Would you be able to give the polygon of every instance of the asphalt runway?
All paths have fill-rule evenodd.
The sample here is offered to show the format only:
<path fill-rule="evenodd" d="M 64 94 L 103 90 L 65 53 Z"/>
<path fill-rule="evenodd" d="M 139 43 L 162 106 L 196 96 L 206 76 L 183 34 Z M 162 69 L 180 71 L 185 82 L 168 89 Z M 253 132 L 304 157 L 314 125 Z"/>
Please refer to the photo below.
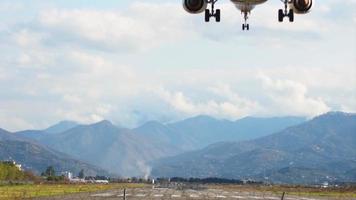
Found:
<path fill-rule="evenodd" d="M 229 200 L 238 200 L 236 199 L 245 200 L 280 200 L 282 196 L 277 196 L 271 193 L 251 192 L 238 192 L 226 191 L 218 189 L 190 190 L 181 190 L 161 188 L 154 189 L 146 188 L 141 188 L 139 189 L 130 189 L 126 190 L 126 200 L 222 200 L 220 199 Z M 86 193 L 64 196 L 59 197 L 43 198 L 38 199 L 40 200 L 106 200 L 124 200 L 124 194 L 123 190 L 114 190 L 112 191 L 101 192 L 91 193 Z M 341 197 L 333 198 L 328 197 L 322 198 L 305 197 L 289 196 L 287 193 L 284 200 L 321 200 L 326 199 L 330 200 L 335 199 L 351 199 L 349 198 L 339 198 Z"/>

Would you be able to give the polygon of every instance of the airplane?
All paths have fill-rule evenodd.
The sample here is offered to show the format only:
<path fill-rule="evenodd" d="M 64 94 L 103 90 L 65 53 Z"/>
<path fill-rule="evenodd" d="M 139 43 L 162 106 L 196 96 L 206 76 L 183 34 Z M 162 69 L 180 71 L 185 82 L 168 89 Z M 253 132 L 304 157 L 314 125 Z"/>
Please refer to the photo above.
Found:
<path fill-rule="evenodd" d="M 185 10 L 189 13 L 193 14 L 197 14 L 205 12 L 205 21 L 209 22 L 211 17 L 215 18 L 216 22 L 220 22 L 221 18 L 221 13 L 220 9 L 215 9 L 215 3 L 219 0 L 183 0 L 183 6 Z M 294 22 L 294 14 L 305 14 L 309 12 L 313 4 L 313 0 L 280 0 L 284 5 L 284 9 L 278 9 L 278 21 L 283 22 L 284 17 L 288 17 L 290 22 Z M 254 7 L 261 4 L 267 2 L 267 0 L 230 0 L 241 12 L 244 16 L 244 22 L 242 25 L 242 30 L 248 30 L 251 28 L 247 22 L 250 14 Z M 210 4 L 211 8 L 209 10 L 207 5 Z"/>

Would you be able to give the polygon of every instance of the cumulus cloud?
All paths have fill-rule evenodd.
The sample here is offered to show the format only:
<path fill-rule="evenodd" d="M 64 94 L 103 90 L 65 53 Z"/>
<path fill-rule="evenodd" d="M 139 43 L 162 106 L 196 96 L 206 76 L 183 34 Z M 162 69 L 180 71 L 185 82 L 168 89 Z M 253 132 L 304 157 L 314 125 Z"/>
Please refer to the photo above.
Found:
<path fill-rule="evenodd" d="M 185 29 L 185 24 L 183 18 L 185 18 L 175 4 L 170 4 L 166 3 L 158 5 L 146 3 L 134 3 L 127 11 L 115 10 L 111 11 L 107 10 L 79 9 L 70 10 L 54 9 L 42 12 L 39 17 L 40 26 L 51 33 L 52 37 L 58 38 L 61 43 L 70 42 L 86 48 L 93 48 L 110 51 L 119 51 L 124 52 L 149 49 L 164 42 L 176 40 L 189 33 L 189 29 Z"/>
<path fill-rule="evenodd" d="M 293 113 L 299 115 L 313 116 L 322 114 L 331 110 L 328 106 L 321 98 L 308 96 L 308 90 L 306 86 L 301 83 L 296 82 L 289 80 L 275 80 L 265 75 L 261 74 L 259 77 L 262 82 L 263 88 L 266 95 L 270 98 L 272 102 L 273 112 L 278 112 L 282 114 L 286 114 Z"/>
<path fill-rule="evenodd" d="M 281 4 L 266 4 L 253 10 L 250 23 L 253 28 L 249 34 L 240 32 L 241 15 L 231 3 L 217 5 L 223 10 L 222 23 L 203 24 L 203 16 L 186 14 L 179 3 L 157 3 L 138 1 L 129 3 L 127 7 L 118 9 L 72 8 L 58 6 L 31 8 L 36 15 L 18 21 L 6 23 L 7 30 L 0 29 L 0 45 L 2 56 L 0 63 L 0 126 L 14 130 L 43 127 L 64 119 L 88 123 L 108 119 L 125 126 L 134 126 L 149 120 L 172 121 L 201 114 L 211 115 L 216 117 L 234 119 L 249 115 L 295 115 L 312 116 L 334 109 L 349 111 L 356 110 L 356 105 L 347 94 L 356 90 L 352 71 L 355 67 L 350 60 L 354 60 L 350 45 L 352 38 L 352 27 L 340 23 L 329 16 L 338 0 L 331 0 L 315 8 L 310 15 L 298 16 L 294 24 L 276 22 L 276 11 Z M 263 72 L 261 76 L 256 79 L 257 72 Z M 39 109 L 47 112 L 38 113 Z"/>
<path fill-rule="evenodd" d="M 204 114 L 205 115 L 210 115 L 222 118 L 227 118 L 234 119 L 239 118 L 258 111 L 259 107 L 258 103 L 241 97 L 236 93 L 232 91 L 228 85 L 220 85 L 215 87 L 211 87 L 207 90 L 214 94 L 212 98 L 209 98 L 202 101 L 197 100 L 193 100 L 180 91 L 174 92 L 168 91 L 162 88 L 156 91 L 161 98 L 178 112 L 184 113 L 184 116 L 191 116 Z M 218 95 L 219 99 L 214 95 Z"/>

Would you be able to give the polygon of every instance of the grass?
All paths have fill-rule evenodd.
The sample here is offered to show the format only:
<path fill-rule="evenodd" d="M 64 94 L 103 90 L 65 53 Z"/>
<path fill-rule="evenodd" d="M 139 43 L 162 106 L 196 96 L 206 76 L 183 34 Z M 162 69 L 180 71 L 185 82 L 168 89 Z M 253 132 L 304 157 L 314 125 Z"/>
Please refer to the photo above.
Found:
<path fill-rule="evenodd" d="M 106 191 L 107 190 L 129 188 L 139 188 L 145 186 L 142 184 L 108 184 L 104 185 L 90 184 L 43 184 L 39 185 L 10 185 L 0 186 L 0 200 L 10 200 L 31 198 L 40 197 L 44 197 L 65 195 L 77 193 L 88 192 Z"/>

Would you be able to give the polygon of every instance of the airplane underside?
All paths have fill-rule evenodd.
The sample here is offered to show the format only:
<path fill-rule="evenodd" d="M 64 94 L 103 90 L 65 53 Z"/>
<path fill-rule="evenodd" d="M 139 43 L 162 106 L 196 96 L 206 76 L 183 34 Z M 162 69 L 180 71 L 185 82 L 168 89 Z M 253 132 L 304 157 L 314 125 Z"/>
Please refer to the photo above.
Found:
<path fill-rule="evenodd" d="M 231 2 L 235 4 L 236 8 L 240 10 L 244 17 L 244 22 L 242 25 L 242 30 L 249 30 L 249 24 L 247 23 L 249 15 L 254 7 L 257 5 L 261 4 L 266 2 L 268 0 L 231 0 Z"/>
<path fill-rule="evenodd" d="M 219 0 L 183 0 L 183 5 L 185 10 L 190 13 L 195 14 L 200 13 L 205 11 L 205 21 L 209 22 L 212 17 L 215 18 L 216 22 L 220 22 L 221 18 L 221 13 L 220 9 L 215 9 L 215 5 Z M 282 22 L 285 17 L 289 18 L 289 21 L 292 22 L 294 21 L 294 13 L 301 14 L 308 13 L 312 6 L 312 0 L 280 0 L 284 5 L 284 9 L 278 9 L 278 21 Z M 260 4 L 267 2 L 267 0 L 230 0 L 236 7 L 236 8 L 240 10 L 244 17 L 244 24 L 242 24 L 242 30 L 249 30 L 249 25 L 247 22 L 250 14 L 254 7 Z M 210 8 L 207 6 L 210 5 Z"/>

